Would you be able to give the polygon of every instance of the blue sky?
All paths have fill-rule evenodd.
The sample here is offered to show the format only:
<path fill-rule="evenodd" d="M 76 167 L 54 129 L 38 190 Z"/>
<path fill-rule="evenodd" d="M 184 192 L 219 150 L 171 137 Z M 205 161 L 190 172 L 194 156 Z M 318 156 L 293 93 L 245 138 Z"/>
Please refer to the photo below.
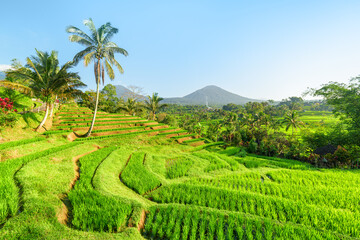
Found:
<path fill-rule="evenodd" d="M 25 64 L 25 57 L 35 54 L 35 48 L 44 51 L 57 50 L 62 64 L 71 59 L 83 46 L 69 42 L 65 28 L 70 24 L 85 30 L 82 20 L 91 17 L 97 26 L 109 22 L 120 31 L 112 40 L 129 52 L 129 57 L 117 56 L 125 71 L 124 75 L 118 74 L 112 84 L 141 86 L 148 95 L 155 91 L 164 97 L 181 97 L 207 85 L 216 85 L 234 93 L 250 98 L 279 100 L 292 96 L 299 96 L 309 87 L 317 87 L 330 81 L 346 82 L 351 78 L 360 74 L 360 1 L 334 1 L 328 0 L 290 1 L 286 0 L 242 1 L 204 1 L 200 0 L 194 1 L 106 1 L 45 1 L 7 1 L 1 3 L 0 64 L 11 64 L 11 59 L 16 58 Z M 80 63 L 75 69 L 92 90 L 96 87 L 92 67 L 86 68 Z"/>

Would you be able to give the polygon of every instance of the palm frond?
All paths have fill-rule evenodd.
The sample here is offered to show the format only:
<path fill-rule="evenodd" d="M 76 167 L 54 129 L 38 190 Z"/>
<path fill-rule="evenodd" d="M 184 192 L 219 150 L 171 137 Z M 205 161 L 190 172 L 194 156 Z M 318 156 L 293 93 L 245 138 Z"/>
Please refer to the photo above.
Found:
<path fill-rule="evenodd" d="M 88 27 L 91 33 L 93 41 L 97 43 L 99 43 L 99 37 L 98 32 L 94 24 L 92 19 L 90 18 L 88 19 L 87 19 L 83 21 L 84 25 Z"/>
<path fill-rule="evenodd" d="M 121 65 L 114 59 L 113 60 L 114 64 L 117 68 L 120 73 L 123 74 L 124 72 L 124 71 Z"/>
<path fill-rule="evenodd" d="M 111 28 L 111 24 L 108 22 L 105 24 L 104 24 L 97 30 L 99 39 L 97 40 L 102 43 L 103 43 L 103 39 L 104 40 L 107 33 Z"/>
<path fill-rule="evenodd" d="M 110 79 L 112 80 L 116 77 L 115 76 L 114 72 L 111 66 L 106 59 L 105 62 L 106 71 Z"/>
<path fill-rule="evenodd" d="M 31 67 L 36 73 L 39 79 L 43 81 L 43 80 L 42 76 L 41 76 L 33 62 L 32 62 L 30 58 L 25 59 L 27 60 L 27 63 L 30 67 L 31 65 Z"/>
<path fill-rule="evenodd" d="M 107 52 L 111 52 L 112 54 L 115 53 L 119 53 L 125 56 L 128 56 L 128 53 L 125 49 L 117 47 L 107 47 L 106 50 Z"/>
<path fill-rule="evenodd" d="M 72 42 L 76 42 L 82 45 L 87 46 L 91 46 L 92 44 L 93 43 L 80 36 L 76 35 L 71 35 L 70 34 L 69 39 Z"/>
<path fill-rule="evenodd" d="M 103 37 L 102 42 L 106 44 L 107 43 L 108 43 L 111 38 L 112 38 L 114 34 L 118 33 L 118 29 L 113 27 L 110 24 L 105 35 L 104 34 L 104 39 Z"/>
<path fill-rule="evenodd" d="M 84 56 L 84 65 L 87 67 L 91 61 L 95 59 L 95 55 L 96 53 L 97 52 L 93 51 L 89 53 Z"/>
<path fill-rule="evenodd" d="M 0 86 L 4 86 L 3 87 L 12 89 L 17 90 L 20 92 L 25 93 L 23 94 L 28 94 L 32 92 L 31 88 L 21 84 L 20 83 L 12 82 L 5 80 L 0 80 Z"/>
<path fill-rule="evenodd" d="M 94 50 L 94 46 L 91 46 L 81 51 L 75 55 L 73 60 L 75 65 L 78 64 L 80 60 L 82 60 L 83 57 L 89 53 Z"/>
<path fill-rule="evenodd" d="M 82 37 L 88 41 L 93 43 L 93 39 L 90 38 L 92 37 L 90 37 L 84 32 L 78 28 L 73 26 L 69 26 L 68 28 L 67 26 L 66 32 L 71 33 L 73 33 Z"/>

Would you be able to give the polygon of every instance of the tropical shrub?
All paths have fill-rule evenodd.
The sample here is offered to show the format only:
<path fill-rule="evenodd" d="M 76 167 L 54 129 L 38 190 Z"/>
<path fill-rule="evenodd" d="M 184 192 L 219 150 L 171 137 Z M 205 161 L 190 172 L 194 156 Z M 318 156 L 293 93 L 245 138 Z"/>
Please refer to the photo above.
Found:
<path fill-rule="evenodd" d="M 258 148 L 258 145 L 255 139 L 254 138 L 249 142 L 248 151 L 251 153 L 256 153 Z"/>

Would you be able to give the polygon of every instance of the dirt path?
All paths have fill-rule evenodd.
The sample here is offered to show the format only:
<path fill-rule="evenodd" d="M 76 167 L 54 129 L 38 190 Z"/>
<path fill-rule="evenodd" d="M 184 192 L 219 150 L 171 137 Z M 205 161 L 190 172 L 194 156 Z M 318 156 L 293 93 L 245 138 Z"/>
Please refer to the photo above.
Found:
<path fill-rule="evenodd" d="M 61 196 L 62 205 L 60 210 L 57 215 L 57 217 L 58 221 L 62 224 L 67 225 L 70 223 L 69 220 L 69 213 L 71 209 L 72 208 L 71 203 L 68 198 L 68 193 Z M 101 147 L 97 145 L 94 145 L 94 149 L 86 153 L 73 157 L 72 160 L 74 167 L 74 177 L 71 181 L 70 184 L 70 188 L 69 192 L 73 189 L 76 183 L 80 176 L 80 171 L 78 164 L 79 159 L 87 155 L 100 149 Z"/>
<path fill-rule="evenodd" d="M 143 209 L 141 213 L 140 219 L 139 223 L 137 227 L 138 231 L 142 232 L 141 231 L 143 228 L 144 230 L 144 227 L 146 219 L 146 213 L 144 209 Z"/>

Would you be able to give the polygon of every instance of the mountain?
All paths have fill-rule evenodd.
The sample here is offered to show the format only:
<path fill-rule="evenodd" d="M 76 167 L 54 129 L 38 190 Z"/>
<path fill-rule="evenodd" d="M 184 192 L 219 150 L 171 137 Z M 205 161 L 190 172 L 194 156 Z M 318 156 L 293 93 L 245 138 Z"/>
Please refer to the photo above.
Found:
<path fill-rule="evenodd" d="M 116 88 L 116 94 L 118 98 L 120 98 L 122 97 L 126 100 L 128 96 L 132 96 L 134 95 L 130 93 L 133 92 L 129 89 L 121 85 L 114 85 Z M 137 94 L 135 94 L 136 98 L 139 99 L 144 99 L 144 96 Z"/>
<path fill-rule="evenodd" d="M 118 98 L 119 98 L 125 95 L 125 93 L 127 93 L 131 91 L 127 88 L 123 86 L 119 85 L 114 85 L 116 88 L 116 93 Z"/>
<path fill-rule="evenodd" d="M 241 96 L 227 91 L 219 87 L 213 85 L 209 85 L 190 94 L 180 98 L 165 98 L 162 102 L 164 103 L 186 105 L 204 105 L 207 103 L 212 106 L 216 105 L 217 106 L 221 105 L 225 105 L 229 103 L 240 104 L 244 104 L 248 102 L 262 102 L 263 100 L 252 99 Z"/>

